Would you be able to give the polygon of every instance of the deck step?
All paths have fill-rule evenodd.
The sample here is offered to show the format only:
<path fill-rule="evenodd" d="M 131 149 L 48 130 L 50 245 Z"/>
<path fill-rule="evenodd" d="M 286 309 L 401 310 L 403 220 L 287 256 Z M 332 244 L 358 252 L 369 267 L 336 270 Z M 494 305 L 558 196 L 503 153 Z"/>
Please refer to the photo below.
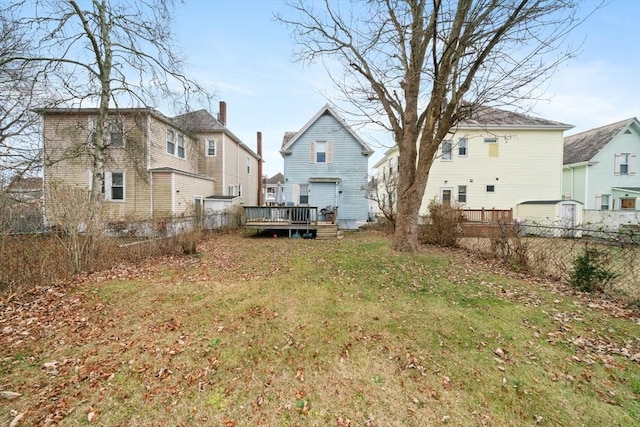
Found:
<path fill-rule="evenodd" d="M 316 239 L 321 240 L 332 240 L 337 238 L 338 228 L 337 224 L 318 224 L 316 232 Z"/>

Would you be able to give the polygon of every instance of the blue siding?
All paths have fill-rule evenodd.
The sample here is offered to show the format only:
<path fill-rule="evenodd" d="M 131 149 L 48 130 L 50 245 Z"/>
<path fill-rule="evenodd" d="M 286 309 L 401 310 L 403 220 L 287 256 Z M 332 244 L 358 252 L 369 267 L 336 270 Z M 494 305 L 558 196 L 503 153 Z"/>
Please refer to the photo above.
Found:
<path fill-rule="evenodd" d="M 350 133 L 344 126 L 328 112 L 318 118 L 302 135 L 298 135 L 297 139 L 290 148 L 291 154 L 284 155 L 284 173 L 286 180 L 285 190 L 287 202 L 293 200 L 293 184 L 308 184 L 310 178 L 339 178 L 337 203 L 339 208 L 338 217 L 342 220 L 353 220 L 359 223 L 366 222 L 368 215 L 368 203 L 363 189 L 367 182 L 368 162 L 368 156 L 363 153 L 363 147 Z M 310 183 L 310 204 L 320 207 L 336 204 L 335 184 L 325 183 Z M 316 164 L 310 163 L 309 158 L 310 143 L 317 140 L 330 141 L 333 146 L 333 163 Z"/>

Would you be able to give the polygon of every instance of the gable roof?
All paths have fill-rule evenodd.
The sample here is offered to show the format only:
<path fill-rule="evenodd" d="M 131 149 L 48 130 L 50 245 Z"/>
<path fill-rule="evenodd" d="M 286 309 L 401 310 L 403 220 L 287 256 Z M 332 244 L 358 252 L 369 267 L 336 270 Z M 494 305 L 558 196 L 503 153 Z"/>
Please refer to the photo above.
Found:
<path fill-rule="evenodd" d="M 326 104 L 297 132 L 285 132 L 282 145 L 280 152 L 283 156 L 288 153 L 291 147 L 297 140 L 302 135 L 321 117 L 326 114 L 333 116 L 336 121 L 342 125 L 345 130 L 362 146 L 362 153 L 369 156 L 374 152 L 364 140 L 359 137 L 340 115 L 339 115 L 331 108 L 329 104 Z"/>
<path fill-rule="evenodd" d="M 625 131 L 634 124 L 640 129 L 640 123 L 636 117 L 628 119 L 596 128 L 570 136 L 564 137 L 563 162 L 565 165 L 591 161 L 597 153 L 617 136 Z"/>
<path fill-rule="evenodd" d="M 225 126 L 210 113 L 204 109 L 203 109 L 187 113 L 174 117 L 173 120 L 179 126 L 184 129 L 197 133 L 219 132 L 224 130 Z"/>
<path fill-rule="evenodd" d="M 220 133 L 224 133 L 229 136 L 256 159 L 261 159 L 261 157 L 245 144 L 234 134 L 208 111 L 204 109 L 203 109 L 183 114 L 172 118 L 173 122 L 181 128 L 190 132 L 193 134 Z"/>
<path fill-rule="evenodd" d="M 284 176 L 282 173 L 278 172 L 278 173 L 269 178 L 266 179 L 266 184 L 269 185 L 275 185 L 279 183 L 280 183 L 284 184 L 285 180 Z"/>
<path fill-rule="evenodd" d="M 503 128 L 526 129 L 550 129 L 567 130 L 573 128 L 573 125 L 536 117 L 488 106 L 480 106 L 472 109 L 470 115 L 461 121 L 457 126 L 459 128 L 491 128 L 496 127 Z"/>

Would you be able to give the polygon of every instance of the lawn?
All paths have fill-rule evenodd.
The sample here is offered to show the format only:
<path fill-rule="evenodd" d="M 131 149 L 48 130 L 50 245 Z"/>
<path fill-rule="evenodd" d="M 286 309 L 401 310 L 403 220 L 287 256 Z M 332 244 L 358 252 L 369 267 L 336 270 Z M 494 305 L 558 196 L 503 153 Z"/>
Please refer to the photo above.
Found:
<path fill-rule="evenodd" d="M 574 294 L 559 284 L 541 282 L 509 274 L 460 252 L 427 247 L 413 255 L 393 253 L 385 236 L 372 232 L 355 232 L 335 241 L 241 237 L 236 234 L 215 235 L 199 246 L 199 255 L 156 258 L 138 266 L 124 265 L 86 276 L 72 283 L 54 285 L 17 296 L 0 296 L 0 425 L 38 425 L 42 424 L 124 426 L 148 425 L 277 426 L 363 426 L 488 425 L 493 426 L 640 425 L 640 323 L 638 313 L 603 300 Z"/>

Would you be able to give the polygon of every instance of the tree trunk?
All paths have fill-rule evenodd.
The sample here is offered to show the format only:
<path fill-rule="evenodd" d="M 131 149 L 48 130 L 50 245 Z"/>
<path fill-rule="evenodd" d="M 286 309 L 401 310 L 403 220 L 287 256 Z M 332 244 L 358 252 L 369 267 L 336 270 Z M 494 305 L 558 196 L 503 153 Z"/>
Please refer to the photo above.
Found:
<path fill-rule="evenodd" d="M 398 201 L 394 235 L 392 241 L 392 248 L 397 251 L 404 252 L 413 252 L 417 251 L 419 245 L 418 238 L 418 216 L 421 203 L 412 202 L 412 192 L 408 192 L 403 196 L 399 196 Z"/>

